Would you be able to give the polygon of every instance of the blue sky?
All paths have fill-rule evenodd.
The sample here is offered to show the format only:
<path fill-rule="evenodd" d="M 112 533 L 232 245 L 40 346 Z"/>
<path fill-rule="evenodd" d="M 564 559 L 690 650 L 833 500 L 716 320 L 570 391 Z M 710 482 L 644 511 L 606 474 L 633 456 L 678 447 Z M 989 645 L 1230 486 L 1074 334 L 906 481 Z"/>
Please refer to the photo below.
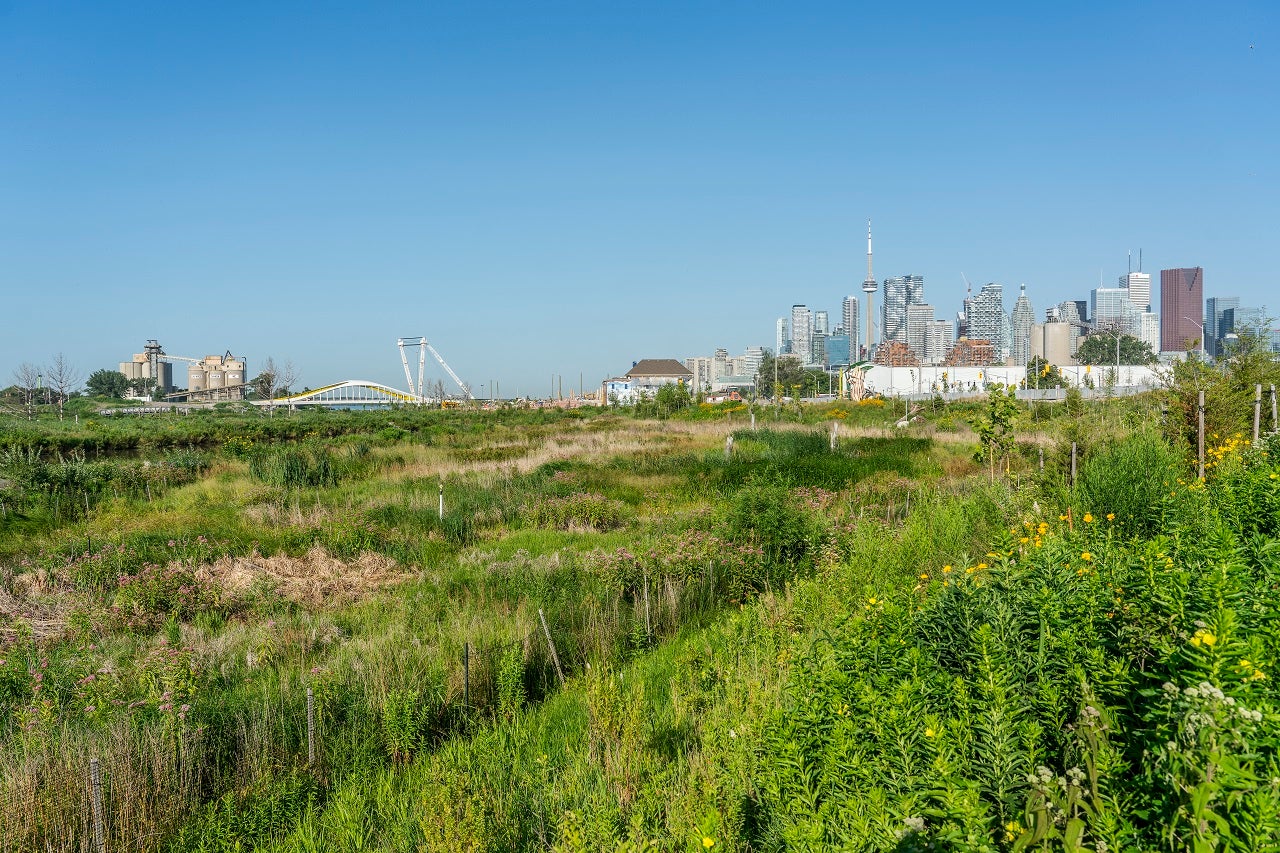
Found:
<path fill-rule="evenodd" d="M 683 357 L 773 343 L 774 321 L 798 301 L 834 313 L 865 276 L 865 219 L 875 219 L 877 277 L 921 273 L 940 316 L 954 316 L 968 280 L 1026 286 L 1037 311 L 1125 273 L 1128 252 L 1143 249 L 1145 269 L 1203 265 L 1207 292 L 1280 311 L 1276 250 L 1280 221 L 1280 3 L 1247 3 L 376 3 L 0 3 L 0 383 L 20 361 L 46 362 L 60 351 L 86 372 L 118 363 L 154 336 L 173 354 L 196 356 L 231 349 L 257 367 L 266 356 L 294 361 L 305 385 L 364 377 L 403 385 L 395 338 L 425 334 L 476 390 L 546 395 L 559 374 L 566 389 L 624 371 L 640 357 Z"/>

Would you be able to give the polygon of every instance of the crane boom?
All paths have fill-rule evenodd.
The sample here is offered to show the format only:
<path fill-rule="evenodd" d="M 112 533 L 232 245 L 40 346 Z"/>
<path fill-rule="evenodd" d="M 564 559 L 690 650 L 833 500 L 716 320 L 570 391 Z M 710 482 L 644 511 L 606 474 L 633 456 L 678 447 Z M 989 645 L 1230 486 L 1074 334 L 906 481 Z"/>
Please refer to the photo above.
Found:
<path fill-rule="evenodd" d="M 424 339 L 425 346 L 459 387 L 468 400 L 474 400 L 474 397 L 470 389 L 460 378 L 446 362 L 437 350 L 428 342 Z"/>
<path fill-rule="evenodd" d="M 423 400 L 423 386 L 426 354 L 428 350 L 458 386 L 467 400 L 475 400 L 474 396 L 469 388 L 445 361 L 441 355 L 428 341 L 425 337 L 399 338 L 397 342 L 410 394 L 415 394 L 419 400 Z M 418 374 L 416 387 L 412 376 L 405 348 L 414 345 L 419 347 Z"/>

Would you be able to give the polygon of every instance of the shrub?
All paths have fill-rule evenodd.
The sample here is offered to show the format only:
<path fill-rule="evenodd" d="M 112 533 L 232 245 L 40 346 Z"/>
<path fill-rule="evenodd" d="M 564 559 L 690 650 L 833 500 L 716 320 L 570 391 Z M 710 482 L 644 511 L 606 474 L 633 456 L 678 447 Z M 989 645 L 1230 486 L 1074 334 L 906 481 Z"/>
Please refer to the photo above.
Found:
<path fill-rule="evenodd" d="M 1078 475 L 1078 509 L 1101 515 L 1113 513 L 1119 528 L 1132 535 L 1153 535 L 1159 531 L 1166 496 L 1182 472 L 1183 461 L 1154 431 L 1147 430 L 1105 445 L 1085 459 Z"/>

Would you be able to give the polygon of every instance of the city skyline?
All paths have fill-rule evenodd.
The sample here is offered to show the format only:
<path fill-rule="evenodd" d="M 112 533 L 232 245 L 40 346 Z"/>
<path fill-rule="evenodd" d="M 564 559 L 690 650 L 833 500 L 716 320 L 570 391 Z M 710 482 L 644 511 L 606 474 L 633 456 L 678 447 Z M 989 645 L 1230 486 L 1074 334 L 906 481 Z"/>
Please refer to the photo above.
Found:
<path fill-rule="evenodd" d="M 975 284 L 1025 285 L 1038 313 L 1125 273 L 1129 251 L 1144 250 L 1146 271 L 1203 266 L 1209 296 L 1239 297 L 1245 307 L 1269 303 L 1272 236 L 1280 222 L 1280 165 L 1270 153 L 1280 118 L 1264 108 L 1277 75 L 1278 12 L 1271 3 L 1249 2 L 1211 13 L 1188 2 L 1141 8 L 1042 9 L 1003 3 L 976 10 L 929 2 L 899 10 L 818 3 L 736 10 L 674 3 L 629 9 L 570 4 L 537 12 L 510 6 L 312 8 L 229 3 L 209 11 L 17 2 L 0 9 L 0 278 L 0 376 L 63 352 L 85 372 L 112 367 L 152 337 L 184 356 L 235 351 L 253 372 L 268 357 L 294 361 L 306 386 L 355 377 L 402 385 L 396 338 L 425 334 L 470 385 L 544 396 L 558 376 L 591 384 L 638 361 L 771 345 L 770 323 L 794 302 L 841 317 L 843 298 L 862 294 L 862 227 L 874 217 L 878 277 L 922 275 L 937 318 L 953 317 L 963 298 L 962 274 Z M 1198 49 L 1166 64 L 1164 45 L 1194 41 Z M 1195 116 L 1172 135 L 1161 130 L 1172 116 Z M 869 133 L 877 127 L 911 127 L 911 133 Z"/>

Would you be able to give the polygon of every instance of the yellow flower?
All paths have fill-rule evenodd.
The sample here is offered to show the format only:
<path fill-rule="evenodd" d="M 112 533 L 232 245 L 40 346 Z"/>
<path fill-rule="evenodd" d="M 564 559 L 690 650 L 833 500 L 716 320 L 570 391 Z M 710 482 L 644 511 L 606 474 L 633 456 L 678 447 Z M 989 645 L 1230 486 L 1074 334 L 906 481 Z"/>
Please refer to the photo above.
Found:
<path fill-rule="evenodd" d="M 716 844 L 715 840 L 709 837 L 705 836 L 702 839 L 702 845 L 706 850 L 711 848 Z"/>
<path fill-rule="evenodd" d="M 1084 523 L 1092 523 L 1094 519 L 1091 513 L 1086 512 L 1083 517 Z"/>
<path fill-rule="evenodd" d="M 945 565 L 942 569 L 943 574 L 944 573 L 949 573 L 951 572 L 953 567 L 950 565 Z"/>
<path fill-rule="evenodd" d="M 1085 551 L 1081 555 L 1081 560 L 1089 561 L 1093 558 L 1090 552 Z"/>
<path fill-rule="evenodd" d="M 976 568 L 980 570 L 988 568 L 988 564 L 984 562 L 982 562 L 978 564 Z"/>
<path fill-rule="evenodd" d="M 936 733 L 931 727 L 927 727 L 924 732 L 926 738 L 930 738 L 934 737 Z"/>
<path fill-rule="evenodd" d="M 929 575 L 926 573 L 921 573 L 919 576 L 920 579 L 925 580 L 929 579 Z"/>
<path fill-rule="evenodd" d="M 1204 629 L 1200 629 L 1191 637 L 1190 642 L 1192 645 L 1198 647 L 1203 644 L 1208 647 L 1214 646 L 1217 641 L 1217 637 L 1211 632 Z"/>
<path fill-rule="evenodd" d="M 871 597 L 867 600 L 869 604 L 874 606 L 879 603 L 877 597 Z"/>
<path fill-rule="evenodd" d="M 1105 518 L 1109 521 L 1113 521 L 1115 518 L 1115 514 L 1113 513 L 1108 513 Z"/>
<path fill-rule="evenodd" d="M 1067 515 L 1063 514 L 1059 516 L 1059 521 L 1063 521 L 1067 520 Z"/>

